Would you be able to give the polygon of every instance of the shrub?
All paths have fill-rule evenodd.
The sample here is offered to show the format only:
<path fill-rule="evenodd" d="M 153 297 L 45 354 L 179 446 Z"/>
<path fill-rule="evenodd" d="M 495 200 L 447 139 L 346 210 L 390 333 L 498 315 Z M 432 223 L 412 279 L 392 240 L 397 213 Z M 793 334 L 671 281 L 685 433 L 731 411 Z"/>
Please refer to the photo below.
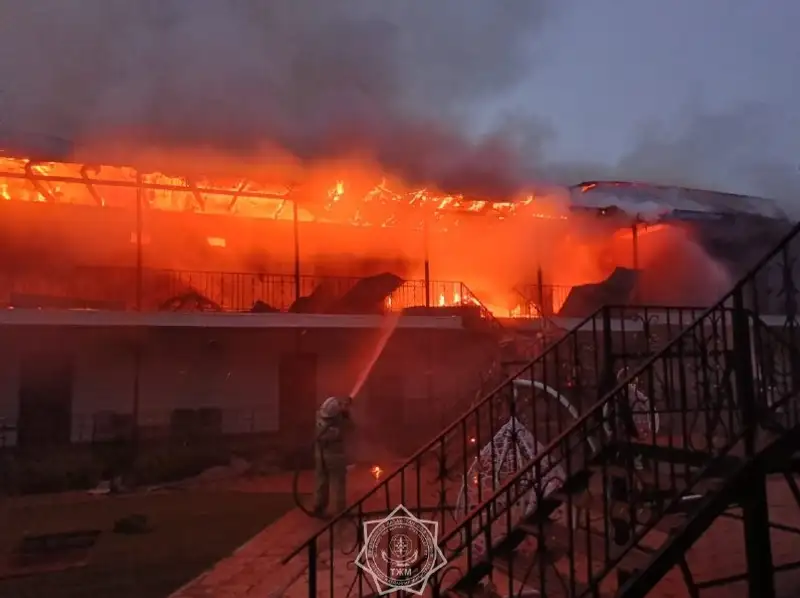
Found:
<path fill-rule="evenodd" d="M 180 445 L 176 446 L 168 446 L 158 449 L 142 450 L 136 458 L 134 466 L 134 474 L 138 484 L 154 484 L 170 482 L 188 478 L 199 474 L 211 467 L 221 465 L 227 465 L 230 461 L 230 455 L 225 451 L 213 446 L 193 445 Z"/>
<path fill-rule="evenodd" d="M 85 490 L 96 486 L 100 480 L 102 467 L 89 452 L 74 453 L 67 451 L 34 456 L 20 456 L 16 458 L 5 457 L 2 468 L 3 472 L 2 479 L 3 489 L 10 494 L 52 493 L 74 490 Z"/>

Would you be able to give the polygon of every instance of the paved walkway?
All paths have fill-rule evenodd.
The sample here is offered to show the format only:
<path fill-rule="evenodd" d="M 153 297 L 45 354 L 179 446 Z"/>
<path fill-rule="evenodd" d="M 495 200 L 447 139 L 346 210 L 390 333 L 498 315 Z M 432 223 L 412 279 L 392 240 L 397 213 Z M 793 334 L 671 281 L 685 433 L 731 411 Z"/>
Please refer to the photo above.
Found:
<path fill-rule="evenodd" d="M 324 522 L 310 518 L 298 509 L 294 509 L 280 519 L 264 529 L 230 556 L 218 562 L 214 567 L 172 594 L 171 598 L 276 598 L 284 596 L 307 596 L 307 559 L 304 552 L 284 567 L 280 561 L 304 541 L 323 526 Z M 247 492 L 291 492 L 293 474 L 283 473 L 274 475 L 246 478 L 225 483 L 227 488 Z M 348 475 L 348 502 L 354 502 L 376 483 L 367 466 L 354 468 Z M 313 472 L 303 472 L 300 479 L 300 492 L 311 493 L 313 486 Z M 321 542 L 320 553 L 327 553 L 328 542 L 326 533 Z M 352 579 L 352 571 L 345 580 L 341 580 L 342 584 L 348 584 Z M 320 595 L 330 595 L 328 588 L 320 588 Z M 345 569 L 337 565 L 338 570 Z"/>
<path fill-rule="evenodd" d="M 229 557 L 219 562 L 214 567 L 173 594 L 171 598 L 306 598 L 308 593 L 307 561 L 304 553 L 285 566 L 280 565 L 281 559 L 323 525 L 295 509 L 265 529 Z M 743 531 L 741 521 L 719 518 L 687 554 L 687 560 L 696 582 L 744 572 L 745 568 Z M 800 511 L 782 478 L 772 478 L 769 483 L 770 517 L 775 522 L 800 528 Z M 345 596 L 353 579 L 352 567 L 343 566 L 344 555 L 336 551 L 337 560 L 334 572 L 340 574 L 331 578 L 325 562 L 328 545 L 322 540 L 318 596 Z M 233 482 L 235 490 L 263 492 L 290 491 L 291 476 L 286 474 L 246 479 Z M 773 555 L 776 565 L 796 560 L 800 536 L 777 530 L 772 531 Z M 661 598 L 688 596 L 681 572 L 673 568 L 655 588 L 652 595 Z M 800 570 L 776 574 L 778 597 L 794 598 L 800 589 Z M 367 467 L 352 471 L 349 479 L 352 500 L 358 499 L 374 482 Z M 705 598 L 728 598 L 747 595 L 744 582 L 702 591 Z M 309 492 L 312 481 L 309 471 L 301 477 L 301 491 Z M 347 537 L 343 541 L 353 542 L 354 537 Z"/>

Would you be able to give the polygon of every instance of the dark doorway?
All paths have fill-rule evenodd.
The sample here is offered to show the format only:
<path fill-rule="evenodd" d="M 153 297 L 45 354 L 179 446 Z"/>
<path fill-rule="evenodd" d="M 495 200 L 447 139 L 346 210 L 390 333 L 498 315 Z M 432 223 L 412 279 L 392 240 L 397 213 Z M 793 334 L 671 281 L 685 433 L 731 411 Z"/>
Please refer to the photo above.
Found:
<path fill-rule="evenodd" d="M 54 353 L 46 353 L 26 356 L 20 366 L 19 393 L 18 441 L 19 448 L 31 450 L 69 444 L 71 439 L 72 417 L 72 394 L 73 372 L 72 363 L 67 356 Z"/>
<path fill-rule="evenodd" d="M 285 439 L 285 443 L 298 457 L 300 464 L 307 465 L 313 461 L 314 422 L 317 405 L 317 355 L 304 353 L 282 355 L 279 367 L 279 424 L 280 436 Z"/>

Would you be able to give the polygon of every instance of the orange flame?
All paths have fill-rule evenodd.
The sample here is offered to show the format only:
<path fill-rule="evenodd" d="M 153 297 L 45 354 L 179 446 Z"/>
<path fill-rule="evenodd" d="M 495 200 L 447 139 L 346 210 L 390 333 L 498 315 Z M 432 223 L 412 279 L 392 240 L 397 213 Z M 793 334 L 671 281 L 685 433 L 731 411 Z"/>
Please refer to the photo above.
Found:
<path fill-rule="evenodd" d="M 131 209 L 140 198 L 148 210 L 226 215 L 274 221 L 291 221 L 296 213 L 299 221 L 399 229 L 394 231 L 358 231 L 365 234 L 394 235 L 386 245 L 407 243 L 406 229 L 441 233 L 430 239 L 433 266 L 441 280 L 459 280 L 467 284 L 449 283 L 386 298 L 384 309 L 395 312 L 428 301 L 437 306 L 473 305 L 498 317 L 529 318 L 559 312 L 572 285 L 597 282 L 607 275 L 596 266 L 598 247 L 561 236 L 545 248 L 521 247 L 517 241 L 531 239 L 530 219 L 566 222 L 568 218 L 562 208 L 543 194 L 528 194 L 511 201 L 495 202 L 439 192 L 430 188 L 414 189 L 358 164 L 311 173 L 294 186 L 292 175 L 275 168 L 250 169 L 247 176 L 191 177 L 119 166 L 35 161 L 26 158 L 0 156 L 0 200 L 38 202 Z M 325 227 L 332 230 L 305 235 L 303 249 L 310 265 L 316 255 L 361 255 L 360 238 L 350 243 L 351 231 L 340 227 Z M 550 270 L 559 275 L 549 281 L 561 288 L 544 302 L 529 294 L 514 296 L 510 279 L 535 272 L 533 253 L 546 254 Z M 232 256 L 247 240 L 228 224 L 213 223 L 214 229 L 202 233 L 203 249 L 214 248 L 210 259 L 235 261 Z M 148 267 L 179 269 L 214 269 L 209 266 L 188 266 L 183 263 L 153 264 L 163 253 L 162 233 L 153 228 L 151 241 L 147 232 L 131 233 L 130 242 L 151 246 Z M 420 259 L 404 245 L 397 252 L 408 264 Z M 252 234 L 253 244 L 268 245 L 263 235 Z M 263 253 L 276 253 L 277 241 Z M 409 272 L 407 277 L 420 280 L 419 272 Z M 513 228 L 518 234 L 513 240 L 507 232 Z"/>
<path fill-rule="evenodd" d="M 567 219 L 566 215 L 553 212 L 534 202 L 532 195 L 519 202 L 493 202 L 437 193 L 424 189 L 397 191 L 390 189 L 383 179 L 363 193 L 354 191 L 350 194 L 346 182 L 340 179 L 321 197 L 307 196 L 308 190 L 292 190 L 284 183 L 268 183 L 247 179 L 228 180 L 169 176 L 160 172 L 139 172 L 130 167 L 105 165 L 93 166 L 62 162 L 35 162 L 26 158 L 0 156 L 0 198 L 39 202 L 54 201 L 83 205 L 129 207 L 134 205 L 137 187 L 145 188 L 147 207 L 170 211 L 193 211 L 206 213 L 237 214 L 249 217 L 285 220 L 293 218 L 292 210 L 285 209 L 286 201 L 302 201 L 303 205 L 298 211 L 298 218 L 303 221 L 334 222 L 386 227 L 403 224 L 418 228 L 426 221 L 448 227 L 460 225 L 460 217 L 471 215 L 488 216 L 500 221 L 510 216 L 521 217 Z"/>

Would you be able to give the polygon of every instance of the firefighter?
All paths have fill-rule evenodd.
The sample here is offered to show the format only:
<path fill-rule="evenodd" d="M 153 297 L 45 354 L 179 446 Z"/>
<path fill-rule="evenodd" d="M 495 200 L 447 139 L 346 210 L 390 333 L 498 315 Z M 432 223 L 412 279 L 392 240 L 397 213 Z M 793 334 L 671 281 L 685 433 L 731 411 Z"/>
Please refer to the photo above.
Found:
<path fill-rule="evenodd" d="M 345 452 L 345 441 L 351 427 L 350 410 L 352 403 L 352 397 L 328 397 L 317 411 L 316 422 L 315 465 L 315 484 L 314 515 L 321 517 L 324 515 L 332 497 L 334 513 L 338 513 L 346 509 L 346 474 L 347 466 Z"/>

